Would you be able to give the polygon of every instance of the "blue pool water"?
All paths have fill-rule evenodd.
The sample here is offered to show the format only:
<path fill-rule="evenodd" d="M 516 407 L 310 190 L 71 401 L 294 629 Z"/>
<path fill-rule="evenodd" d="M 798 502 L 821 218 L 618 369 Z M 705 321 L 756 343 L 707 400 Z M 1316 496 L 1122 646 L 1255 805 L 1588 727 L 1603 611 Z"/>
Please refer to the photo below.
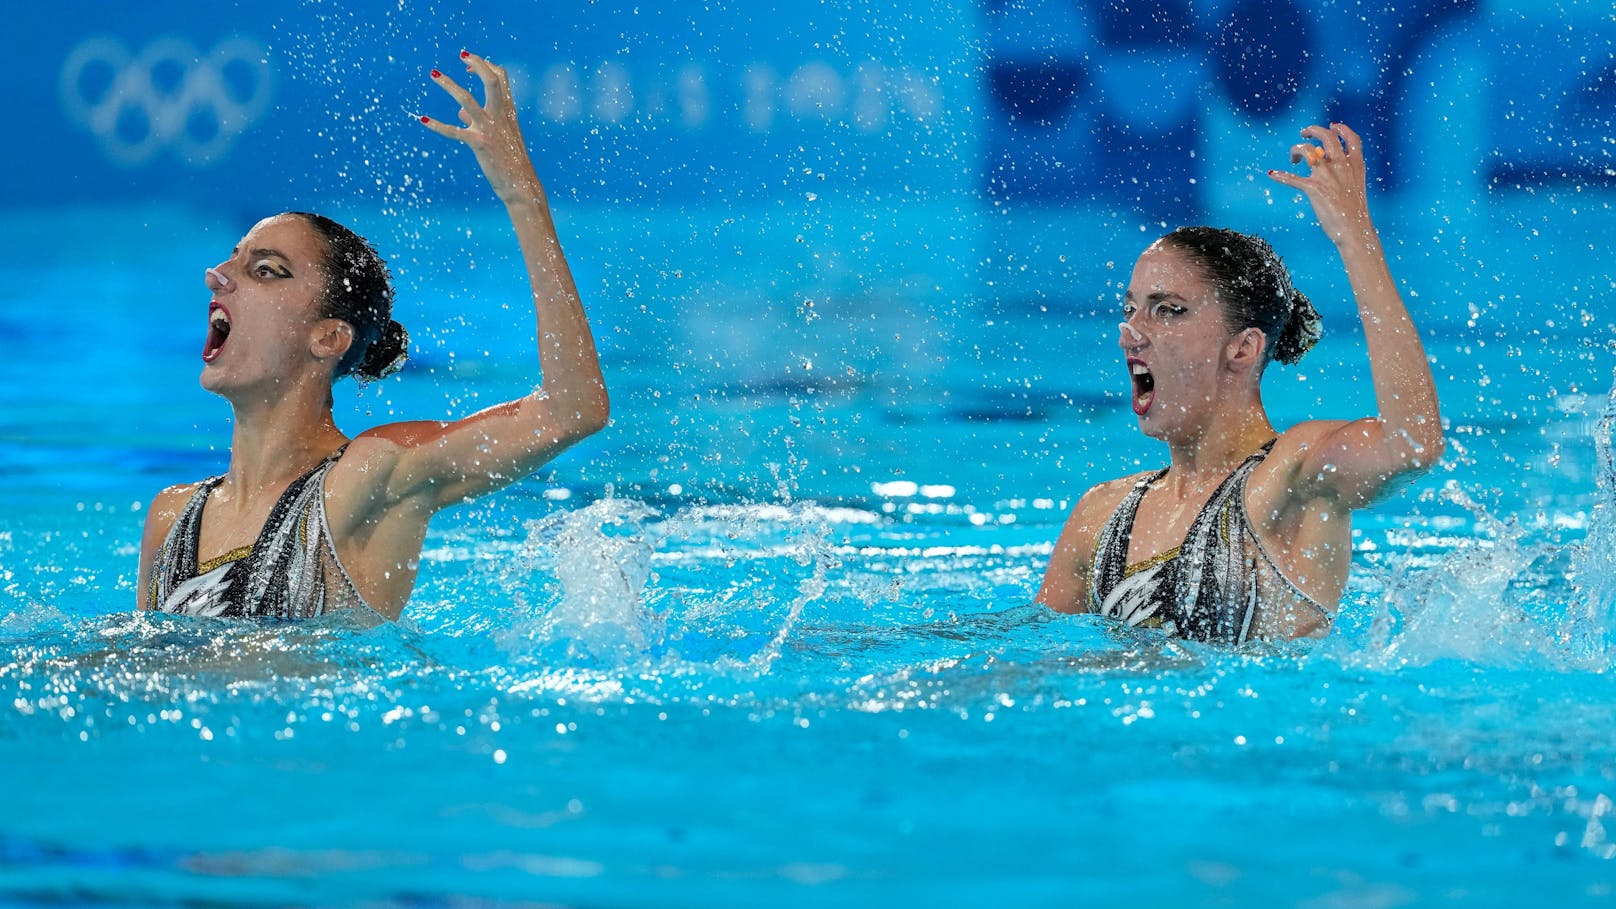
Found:
<path fill-rule="evenodd" d="M 563 209 L 563 229 L 601 339 L 614 399 L 614 425 L 514 489 L 442 516 L 428 538 L 419 588 L 399 624 L 253 625 L 132 615 L 141 507 L 156 489 L 223 468 L 229 413 L 195 386 L 205 300 L 200 271 L 231 246 L 246 220 L 182 209 L 22 211 L 0 220 L 0 465 L 0 898 L 18 905 L 719 905 L 863 903 L 1387 906 L 1604 904 L 1616 896 L 1616 682 L 1613 678 L 1612 470 L 1597 449 L 1610 384 L 1609 269 L 1585 247 L 1535 236 L 1610 235 L 1609 207 L 1506 198 L 1461 255 L 1419 211 L 1385 204 L 1381 219 L 1436 364 L 1453 445 L 1442 466 L 1358 519 L 1353 575 L 1335 632 L 1319 643 L 1220 650 L 1028 606 L 1067 506 L 1088 483 L 1165 457 L 1133 428 L 1113 350 L 1115 291 L 1141 241 L 1139 227 L 1043 216 L 1042 245 L 1071 251 L 1034 283 L 985 262 L 968 234 L 923 258 L 892 251 L 948 212 L 885 213 L 885 249 L 773 242 L 819 221 L 788 211 L 721 228 L 701 250 L 678 244 L 709 212 L 650 217 Z M 418 357 L 402 376 L 362 391 L 338 387 L 338 421 L 350 432 L 381 419 L 460 413 L 529 388 L 528 322 L 500 223 L 482 212 L 453 227 L 355 211 L 393 259 Z M 1266 394 L 1278 422 L 1368 408 L 1362 347 L 1323 240 L 1302 222 L 1277 237 L 1330 323 L 1328 339 L 1295 371 L 1274 370 Z M 801 267 L 835 251 L 842 271 Z"/>

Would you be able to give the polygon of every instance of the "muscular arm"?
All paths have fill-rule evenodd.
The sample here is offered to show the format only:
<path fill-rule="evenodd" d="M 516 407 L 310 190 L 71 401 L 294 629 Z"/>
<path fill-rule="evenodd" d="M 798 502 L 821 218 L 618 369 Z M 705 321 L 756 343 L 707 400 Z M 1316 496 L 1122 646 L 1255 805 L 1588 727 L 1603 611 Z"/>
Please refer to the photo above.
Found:
<path fill-rule="evenodd" d="M 1304 193 L 1341 257 L 1363 321 L 1378 414 L 1339 424 L 1320 435 L 1303 451 L 1295 469 L 1296 495 L 1301 498 L 1330 497 L 1351 509 L 1367 504 L 1398 477 L 1429 468 L 1440 458 L 1444 446 L 1436 389 L 1424 348 L 1391 275 L 1379 237 L 1368 213 L 1363 145 L 1358 135 L 1341 123 L 1329 128 L 1309 126 L 1302 135 L 1319 141 L 1323 150 L 1306 142 L 1292 148 L 1292 161 L 1309 160 L 1312 170 L 1307 176 L 1271 171 L 1271 178 Z"/>
<path fill-rule="evenodd" d="M 590 327 L 558 238 L 545 191 L 532 166 L 518 124 L 506 71 L 473 54 L 462 55 L 468 69 L 484 83 L 487 105 L 479 105 L 470 93 L 440 72 L 432 78 L 461 105 L 462 128 L 423 118 L 428 129 L 469 145 L 497 197 L 505 205 L 517 238 L 530 284 L 536 321 L 541 384 L 533 393 L 454 422 L 404 424 L 378 428 L 371 435 L 396 447 L 387 477 L 385 498 L 394 502 L 415 497 L 429 512 L 504 486 L 528 474 L 576 442 L 604 427 L 609 415 L 609 402 Z"/>

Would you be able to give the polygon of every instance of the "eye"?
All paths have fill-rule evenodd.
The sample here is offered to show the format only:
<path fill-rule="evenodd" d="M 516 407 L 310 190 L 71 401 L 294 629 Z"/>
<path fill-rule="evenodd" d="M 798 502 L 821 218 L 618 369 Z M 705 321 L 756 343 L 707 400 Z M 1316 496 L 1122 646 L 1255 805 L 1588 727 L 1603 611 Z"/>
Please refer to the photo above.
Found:
<path fill-rule="evenodd" d="M 1125 318 L 1131 318 L 1137 311 L 1137 306 L 1130 302 L 1125 302 L 1122 306 L 1122 313 Z"/>

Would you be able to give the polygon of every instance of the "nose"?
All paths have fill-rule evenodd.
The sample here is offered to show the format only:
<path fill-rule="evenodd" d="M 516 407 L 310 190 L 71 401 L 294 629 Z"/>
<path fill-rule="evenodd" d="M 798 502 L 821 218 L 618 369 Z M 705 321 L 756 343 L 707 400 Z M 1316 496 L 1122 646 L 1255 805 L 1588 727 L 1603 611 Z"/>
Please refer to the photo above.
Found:
<path fill-rule="evenodd" d="M 224 274 L 216 268 L 210 267 L 205 269 L 205 285 L 214 292 L 227 291 L 232 288 L 233 282 Z"/>
<path fill-rule="evenodd" d="M 1124 320 L 1118 323 L 1119 329 L 1119 345 L 1125 350 L 1131 350 L 1141 348 L 1147 341 L 1146 337 L 1128 321 Z"/>

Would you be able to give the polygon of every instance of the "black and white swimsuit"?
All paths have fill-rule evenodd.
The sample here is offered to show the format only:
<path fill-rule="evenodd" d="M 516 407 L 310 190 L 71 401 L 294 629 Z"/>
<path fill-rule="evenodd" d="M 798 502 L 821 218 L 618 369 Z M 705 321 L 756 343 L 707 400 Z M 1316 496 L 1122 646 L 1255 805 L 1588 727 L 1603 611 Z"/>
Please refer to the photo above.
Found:
<path fill-rule="evenodd" d="M 324 505 L 324 479 L 343 453 L 341 448 L 288 486 L 275 504 L 256 542 L 199 565 L 197 560 L 202 516 L 208 495 L 224 480 L 222 475 L 204 480 L 175 521 L 156 556 L 147 601 L 148 608 L 170 613 L 198 616 L 264 617 L 303 619 L 342 609 L 366 605 L 340 561 L 332 543 Z"/>
<path fill-rule="evenodd" d="M 1089 579 L 1090 607 L 1103 615 L 1138 626 L 1159 627 L 1169 633 L 1189 639 L 1231 644 L 1276 636 L 1280 628 L 1329 626 L 1330 612 L 1281 573 L 1256 536 L 1245 507 L 1245 494 L 1250 475 L 1272 449 L 1272 440 L 1248 458 L 1223 481 L 1197 515 L 1179 547 L 1133 565 L 1127 564 L 1129 541 L 1137 511 L 1146 491 L 1167 473 L 1166 468 L 1136 483 L 1097 536 Z"/>

